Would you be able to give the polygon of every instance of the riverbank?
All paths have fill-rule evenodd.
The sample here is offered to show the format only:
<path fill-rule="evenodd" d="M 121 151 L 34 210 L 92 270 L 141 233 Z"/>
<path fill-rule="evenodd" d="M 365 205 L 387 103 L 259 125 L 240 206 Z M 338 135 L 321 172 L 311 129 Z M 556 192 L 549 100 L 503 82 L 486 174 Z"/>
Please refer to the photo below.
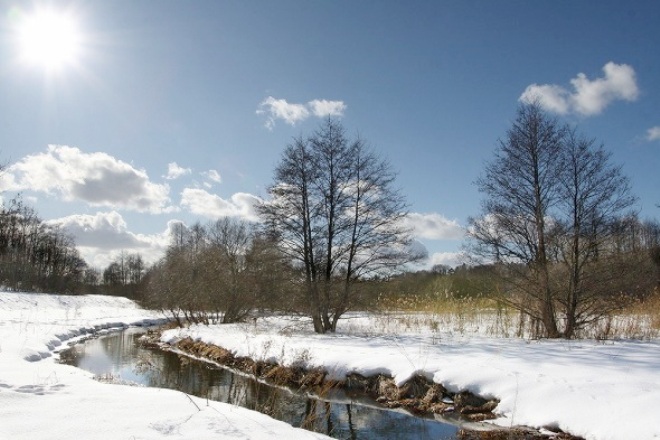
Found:
<path fill-rule="evenodd" d="M 352 324 L 350 334 L 340 332 L 333 335 L 316 335 L 306 320 L 282 317 L 260 319 L 257 323 L 191 327 L 164 331 L 160 341 L 172 345 L 182 343 L 201 355 L 210 350 L 221 359 L 230 355 L 237 359 L 246 358 L 255 362 L 247 368 L 274 372 L 273 365 L 311 372 L 329 382 L 349 382 L 355 378 L 391 378 L 392 395 L 398 395 L 411 382 L 423 378 L 426 384 L 443 386 L 442 398 L 451 398 L 465 391 L 481 397 L 489 404 L 498 402 L 492 412 L 496 417 L 488 422 L 500 427 L 531 426 L 546 436 L 559 431 L 587 439 L 621 440 L 630 438 L 649 439 L 660 437 L 660 423 L 655 416 L 655 409 L 660 402 L 660 345 L 658 341 L 535 341 L 464 334 L 458 335 L 438 329 L 428 332 L 391 328 L 391 333 L 375 334 L 368 315 L 351 317 L 354 323 L 361 319 L 367 332 L 360 334 Z M 365 379 L 366 388 L 380 387 L 381 380 Z M 412 398 L 413 405 L 423 398 L 420 393 Z"/>
<path fill-rule="evenodd" d="M 262 414 L 224 403 L 209 401 L 172 390 L 102 383 L 94 379 L 93 375 L 77 368 L 56 363 L 57 351 L 68 344 L 89 336 L 135 325 L 146 325 L 162 322 L 163 316 L 156 312 L 140 309 L 135 303 L 124 298 L 97 296 L 71 296 L 0 292 L 0 439 L 36 439 L 67 440 L 71 438 L 157 440 L 176 438 L 189 439 L 223 438 L 242 439 L 260 439 L 283 438 L 294 440 L 320 439 L 329 437 L 292 427 Z"/>
<path fill-rule="evenodd" d="M 178 341 L 173 345 L 160 343 L 161 331 L 155 330 L 141 338 L 141 343 L 148 347 L 155 347 L 168 350 L 242 372 L 271 384 L 285 387 L 324 398 L 332 391 L 340 389 L 349 395 L 369 397 L 388 408 L 404 408 L 413 414 L 424 416 L 436 414 L 445 416 L 446 422 L 461 426 L 457 433 L 457 438 L 461 440 L 550 440 L 578 440 L 582 438 L 561 432 L 544 433 L 529 427 L 518 426 L 501 429 L 494 426 L 489 427 L 472 423 L 496 418 L 494 412 L 499 402 L 495 399 L 485 399 L 465 390 L 454 393 L 420 375 L 414 376 L 398 387 L 393 378 L 382 374 L 366 377 L 356 373 L 350 374 L 343 380 L 333 380 L 328 378 L 328 372 L 321 368 L 307 370 L 299 365 L 287 366 L 260 361 L 244 357 L 237 357 L 224 348 L 187 338 Z"/>

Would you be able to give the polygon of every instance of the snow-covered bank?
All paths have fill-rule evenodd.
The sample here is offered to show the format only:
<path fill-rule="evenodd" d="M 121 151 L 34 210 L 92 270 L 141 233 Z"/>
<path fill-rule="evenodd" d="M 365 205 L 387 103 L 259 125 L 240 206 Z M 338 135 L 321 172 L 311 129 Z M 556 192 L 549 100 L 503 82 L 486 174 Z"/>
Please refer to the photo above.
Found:
<path fill-rule="evenodd" d="M 35 361 L 51 356 L 54 350 L 61 348 L 62 344 L 76 339 L 112 329 L 117 329 L 129 326 L 141 326 L 152 325 L 167 322 L 162 315 L 141 309 L 132 301 L 125 298 L 96 295 L 75 296 L 0 292 L 0 347 L 4 353 L 17 355 L 26 360 Z"/>
<path fill-rule="evenodd" d="M 264 439 L 269 438 L 307 439 L 328 437 L 295 428 L 261 414 L 238 407 L 191 397 L 176 391 L 100 383 L 94 380 L 91 374 L 70 366 L 57 364 L 51 354 L 63 344 L 92 331 L 102 331 L 107 328 L 150 324 L 163 318 L 157 313 L 140 309 L 135 303 L 123 298 L 96 296 L 69 296 L 0 292 L 0 439 L 68 439 L 75 438 L 116 439 L 213 438 Z"/>
<path fill-rule="evenodd" d="M 657 416 L 657 409 L 660 405 L 660 341 L 531 341 L 437 332 L 401 335 L 357 336 L 348 334 L 318 335 L 311 333 L 310 326 L 284 319 L 261 319 L 256 325 L 195 326 L 187 329 L 168 330 L 161 336 L 164 342 L 172 343 L 186 337 L 227 348 L 235 355 L 287 365 L 299 365 L 309 368 L 322 367 L 338 380 L 353 372 L 368 376 L 380 373 L 390 375 L 400 384 L 416 374 L 420 374 L 455 391 L 466 389 L 486 397 L 494 397 L 501 400 L 496 412 L 501 416 L 494 422 L 502 426 L 525 425 L 537 427 L 554 426 L 572 434 L 596 440 L 651 439 L 660 438 L 660 420 Z"/>

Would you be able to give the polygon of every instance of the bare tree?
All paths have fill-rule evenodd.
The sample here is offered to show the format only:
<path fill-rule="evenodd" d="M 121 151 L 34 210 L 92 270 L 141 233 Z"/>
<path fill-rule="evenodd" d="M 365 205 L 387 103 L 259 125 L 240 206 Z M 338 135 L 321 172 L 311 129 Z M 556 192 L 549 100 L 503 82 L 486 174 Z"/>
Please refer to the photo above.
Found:
<path fill-rule="evenodd" d="M 291 304 L 296 303 L 296 292 L 292 291 L 292 285 L 291 280 L 295 279 L 293 267 L 287 262 L 285 255 L 278 246 L 274 235 L 260 228 L 254 228 L 251 243 L 245 256 L 246 275 L 249 285 L 249 295 L 255 306 L 260 311 L 272 310 L 293 311 Z"/>
<path fill-rule="evenodd" d="M 484 174 L 477 182 L 479 190 L 486 195 L 483 205 L 484 216 L 479 219 L 470 219 L 470 234 L 477 244 L 476 252 L 500 262 L 517 263 L 509 266 L 509 270 L 515 273 L 516 285 L 524 294 L 524 299 L 516 305 L 522 307 L 524 311 L 542 322 L 548 337 L 558 337 L 559 333 L 556 318 L 554 300 L 549 278 L 549 254 L 548 245 L 550 230 L 548 223 L 552 209 L 556 204 L 560 196 L 558 181 L 562 144 L 566 131 L 556 120 L 548 117 L 538 104 L 526 104 L 519 107 L 517 117 L 504 140 L 500 140 L 494 159 L 487 165 Z"/>
<path fill-rule="evenodd" d="M 86 264 L 79 255 L 72 237 L 60 228 L 43 222 L 32 208 L 24 204 L 19 196 L 0 205 L 0 282 L 8 288 L 64 292 L 75 292 L 80 286 Z"/>
<path fill-rule="evenodd" d="M 600 258 L 603 251 L 603 247 L 612 237 L 614 220 L 621 218 L 636 200 L 631 194 L 629 180 L 622 174 L 620 166 L 610 165 L 611 154 L 605 151 L 602 145 L 596 146 L 595 141 L 578 135 L 573 129 L 566 135 L 560 163 L 560 202 L 558 207 L 563 217 L 558 222 L 558 255 L 561 263 L 565 265 L 568 276 L 562 292 L 558 298 L 565 312 L 564 337 L 572 337 L 577 329 L 611 311 L 602 301 L 604 291 L 602 287 L 612 283 L 607 281 L 618 272 L 611 265 L 603 264 L 606 259 Z M 595 289 L 587 289 L 588 284 L 602 286 Z M 599 283 L 589 282 L 589 277 L 593 280 L 600 279 Z M 616 303 L 611 303 L 611 307 L 616 307 Z"/>
<path fill-rule="evenodd" d="M 470 234 L 474 241 L 476 253 L 498 263 L 509 293 L 508 302 L 542 324 L 547 337 L 573 337 L 580 328 L 603 317 L 621 305 L 627 291 L 636 289 L 622 285 L 622 270 L 630 270 L 629 262 L 647 259 L 638 255 L 621 258 L 631 234 L 618 233 L 628 222 L 622 222 L 636 199 L 631 195 L 628 179 L 622 175 L 621 168 L 610 164 L 610 154 L 593 140 L 585 138 L 545 114 L 537 103 L 521 105 L 516 119 L 505 140 L 500 141 L 494 160 L 487 165 L 484 174 L 477 182 L 480 191 L 486 195 L 482 217 L 471 220 Z M 633 237 L 631 253 L 639 240 Z M 639 222 L 633 221 L 635 229 Z"/>
<path fill-rule="evenodd" d="M 103 272 L 102 277 L 103 285 L 101 290 L 109 294 L 123 296 L 134 299 L 141 299 L 143 292 L 142 281 L 146 271 L 146 268 L 140 253 L 128 253 L 123 249 L 114 259 Z"/>
<path fill-rule="evenodd" d="M 147 299 L 150 306 L 166 311 L 182 323 L 181 317 L 187 321 L 206 323 L 217 320 L 227 323 L 244 320 L 252 310 L 265 303 L 264 298 L 270 294 L 266 284 L 277 277 L 263 272 L 271 271 L 276 272 L 281 268 L 277 263 L 279 256 L 272 253 L 253 225 L 245 221 L 227 218 L 222 218 L 206 226 L 197 223 L 187 229 L 183 224 L 174 228 L 171 243 L 164 258 L 148 273 L 149 285 Z"/>
<path fill-rule="evenodd" d="M 361 138 L 350 142 L 339 122 L 329 119 L 309 138 L 296 138 L 285 150 L 275 172 L 275 182 L 269 189 L 271 200 L 260 205 L 259 211 L 264 222 L 276 235 L 282 251 L 302 269 L 306 295 L 305 309 L 312 316 L 315 332 L 335 331 L 338 319 L 352 307 L 352 291 L 358 279 L 379 273 L 393 271 L 406 263 L 423 256 L 410 250 L 411 234 L 402 225 L 406 212 L 405 198 L 394 187 L 395 174 L 387 163 L 368 150 Z"/>
<path fill-rule="evenodd" d="M 246 266 L 246 255 L 251 244 L 252 234 L 247 222 L 225 217 L 208 226 L 208 245 L 205 252 L 206 257 L 203 264 L 207 269 L 207 287 L 210 291 L 211 303 L 219 310 L 223 312 L 223 322 L 227 323 L 239 321 L 245 318 L 254 306 L 254 297 L 250 297 Z"/>
<path fill-rule="evenodd" d="M 203 228 L 199 223 L 189 227 L 178 222 L 171 231 L 170 244 L 163 258 L 153 266 L 148 275 L 147 300 L 149 307 L 161 309 L 176 319 L 179 325 L 183 325 L 184 320 L 191 322 L 208 322 L 207 313 L 210 309 L 207 301 L 208 297 L 204 287 L 204 269 L 201 265 L 200 257 L 203 246 L 204 235 Z"/>

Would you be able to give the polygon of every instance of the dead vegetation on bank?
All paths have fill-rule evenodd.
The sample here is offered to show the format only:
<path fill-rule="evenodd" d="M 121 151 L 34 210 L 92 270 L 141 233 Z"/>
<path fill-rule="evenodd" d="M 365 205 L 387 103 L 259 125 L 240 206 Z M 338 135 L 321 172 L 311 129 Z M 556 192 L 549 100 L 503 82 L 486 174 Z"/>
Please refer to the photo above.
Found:
<path fill-rule="evenodd" d="M 188 338 L 182 339 L 172 346 L 163 346 L 159 341 L 159 332 L 148 334 L 142 341 L 144 345 L 177 350 L 194 357 L 210 361 L 251 375 L 274 385 L 287 387 L 323 397 L 334 389 L 342 389 L 348 393 L 367 395 L 387 408 L 403 408 L 417 415 L 439 414 L 467 422 L 479 422 L 496 418 L 495 411 L 499 402 L 497 399 L 487 399 L 465 390 L 457 393 L 450 392 L 442 385 L 433 382 L 420 375 L 416 375 L 401 386 L 397 386 L 393 378 L 383 374 L 367 377 L 354 373 L 339 381 L 330 379 L 326 371 L 320 368 L 306 369 L 300 366 L 285 366 L 274 363 L 259 361 L 246 357 L 238 357 L 224 348 Z M 546 428 L 550 435 L 528 427 L 513 427 L 508 429 L 495 428 L 482 430 L 461 428 L 457 435 L 460 440 L 499 440 L 546 439 L 579 440 L 579 438 L 550 427 Z"/>

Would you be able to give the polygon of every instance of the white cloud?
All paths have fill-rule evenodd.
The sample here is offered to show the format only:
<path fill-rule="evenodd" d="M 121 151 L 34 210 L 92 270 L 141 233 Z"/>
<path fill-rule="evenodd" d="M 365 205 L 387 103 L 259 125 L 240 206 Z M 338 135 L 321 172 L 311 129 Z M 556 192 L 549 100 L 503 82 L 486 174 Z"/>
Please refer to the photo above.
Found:
<path fill-rule="evenodd" d="M 185 188 L 182 192 L 182 196 L 181 205 L 188 208 L 192 213 L 212 219 L 217 219 L 223 217 L 238 217 L 255 222 L 258 218 L 255 207 L 260 201 L 258 197 L 245 193 L 237 193 L 231 196 L 231 200 L 226 200 L 203 189 L 195 188 Z"/>
<path fill-rule="evenodd" d="M 660 126 L 656 126 L 647 130 L 647 132 L 646 139 L 649 141 L 653 141 L 660 140 Z"/>
<path fill-rule="evenodd" d="M 165 212 L 174 209 L 169 205 L 169 186 L 152 183 L 145 171 L 136 168 L 105 153 L 85 153 L 74 147 L 50 145 L 46 152 L 28 156 L 7 168 L 6 173 L 2 177 L 3 189 L 14 191 L 28 190 L 50 194 L 57 194 L 67 201 L 82 200 L 93 206 L 103 206 L 155 213 Z"/>
<path fill-rule="evenodd" d="M 405 221 L 405 225 L 413 230 L 413 235 L 419 238 L 437 240 L 458 240 L 464 237 L 465 231 L 456 220 L 449 220 L 440 214 L 434 213 L 429 214 L 409 213 Z"/>
<path fill-rule="evenodd" d="M 603 68 L 604 76 L 591 80 L 583 73 L 578 73 L 577 77 L 570 80 L 573 90 L 572 92 L 561 86 L 545 84 L 543 85 L 533 84 L 527 87 L 519 99 L 522 102 L 529 103 L 537 100 L 547 110 L 560 114 L 575 113 L 585 116 L 598 115 L 611 103 L 616 100 L 635 101 L 639 95 L 635 72 L 631 66 L 624 64 L 616 64 L 609 61 Z"/>
<path fill-rule="evenodd" d="M 58 225 L 63 228 L 74 237 L 76 245 L 84 259 L 93 267 L 105 268 L 119 252 L 124 251 L 131 253 L 140 253 L 146 263 L 150 264 L 158 260 L 163 254 L 169 243 L 171 225 L 162 233 L 146 235 L 131 232 L 122 216 L 114 210 L 109 212 L 98 212 L 93 215 L 73 215 L 48 221 L 52 225 Z"/>
<path fill-rule="evenodd" d="M 346 106 L 344 102 L 340 101 L 317 100 L 313 100 L 308 103 L 308 106 L 311 110 L 314 115 L 320 118 L 330 116 L 334 116 L 338 117 L 343 116 Z"/>
<path fill-rule="evenodd" d="M 266 127 L 270 129 L 274 127 L 276 119 L 280 119 L 289 124 L 294 125 L 298 122 L 308 118 L 309 116 L 309 111 L 304 104 L 297 104 L 289 103 L 284 99 L 276 99 L 270 96 L 260 103 L 256 114 L 266 114 L 268 117 L 266 123 Z"/>
<path fill-rule="evenodd" d="M 560 114 L 567 114 L 570 109 L 570 95 L 568 91 L 561 86 L 553 85 L 541 85 L 533 84 L 528 86 L 519 100 L 526 103 L 530 103 L 538 100 L 545 109 L 552 112 Z"/>
<path fill-rule="evenodd" d="M 184 168 L 180 166 L 175 162 L 168 163 L 168 172 L 165 178 L 169 180 L 173 180 L 178 178 L 184 175 L 190 174 L 192 170 L 189 168 Z"/>
<path fill-rule="evenodd" d="M 267 116 L 265 126 L 269 129 L 273 130 L 276 120 L 281 120 L 288 124 L 293 125 L 306 119 L 312 116 L 318 117 L 335 116 L 342 116 L 346 106 L 343 101 L 337 101 L 321 100 L 317 99 L 310 101 L 306 104 L 294 103 L 290 103 L 283 99 L 279 99 L 269 96 L 260 103 L 256 112 L 258 114 L 263 114 Z"/>
<path fill-rule="evenodd" d="M 221 176 L 218 172 L 217 170 L 212 169 L 201 173 L 204 177 L 212 181 L 217 183 L 221 183 L 222 181 Z"/>

